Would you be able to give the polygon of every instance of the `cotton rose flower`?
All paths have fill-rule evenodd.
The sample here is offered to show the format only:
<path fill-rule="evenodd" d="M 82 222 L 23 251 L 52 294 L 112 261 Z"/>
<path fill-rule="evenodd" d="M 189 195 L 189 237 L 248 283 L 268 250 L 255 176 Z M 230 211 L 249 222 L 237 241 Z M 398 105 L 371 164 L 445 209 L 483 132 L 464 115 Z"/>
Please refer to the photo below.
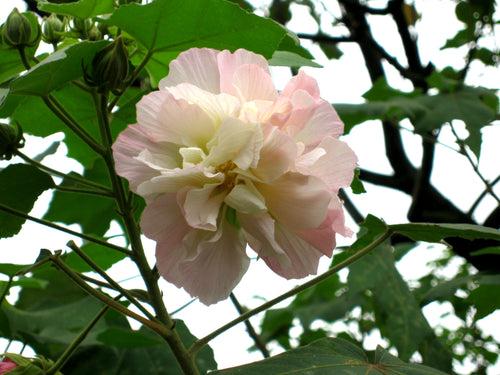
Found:
<path fill-rule="evenodd" d="M 2 374 L 6 374 L 17 367 L 17 364 L 8 358 L 4 358 L 0 363 L 0 375 Z"/>
<path fill-rule="evenodd" d="M 132 191 L 145 198 L 147 204 L 141 219 L 141 226 L 145 235 L 156 241 L 157 268 L 163 277 L 208 305 L 225 299 L 240 280 L 250 265 L 246 250 L 247 243 L 274 272 L 288 279 L 301 278 L 316 273 L 320 256 L 332 256 L 336 234 L 351 235 L 345 226 L 342 203 L 338 197 L 339 188 L 350 185 L 357 160 L 352 150 L 337 138 L 343 133 L 343 124 L 330 104 L 321 99 L 316 81 L 302 71 L 290 80 L 282 92 L 277 91 L 272 81 L 267 62 L 262 56 L 240 49 L 234 52 L 192 48 L 170 63 L 168 76 L 160 81 L 159 90 L 144 96 L 137 106 L 137 124 L 131 125 L 120 134 L 113 147 L 117 173 L 129 180 Z"/>

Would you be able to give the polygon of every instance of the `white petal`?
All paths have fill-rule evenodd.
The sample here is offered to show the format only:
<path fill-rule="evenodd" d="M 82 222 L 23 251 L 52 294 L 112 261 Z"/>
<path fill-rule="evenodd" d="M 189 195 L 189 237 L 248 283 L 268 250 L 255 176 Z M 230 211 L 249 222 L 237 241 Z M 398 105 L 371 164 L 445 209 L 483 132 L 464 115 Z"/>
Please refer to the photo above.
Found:
<path fill-rule="evenodd" d="M 250 186 L 246 184 L 239 184 L 234 187 L 229 194 L 225 197 L 224 202 L 228 205 L 233 208 L 238 212 L 245 214 L 253 214 L 262 211 L 266 210 L 264 199 L 260 193 L 255 188 L 251 182 L 247 182 Z"/>
<path fill-rule="evenodd" d="M 203 187 L 188 190 L 183 207 L 185 219 L 190 226 L 194 228 L 215 231 L 217 228 L 217 218 L 218 218 L 221 205 L 224 199 L 225 193 L 221 192 L 218 193 L 215 191 L 220 184 L 208 184 Z"/>

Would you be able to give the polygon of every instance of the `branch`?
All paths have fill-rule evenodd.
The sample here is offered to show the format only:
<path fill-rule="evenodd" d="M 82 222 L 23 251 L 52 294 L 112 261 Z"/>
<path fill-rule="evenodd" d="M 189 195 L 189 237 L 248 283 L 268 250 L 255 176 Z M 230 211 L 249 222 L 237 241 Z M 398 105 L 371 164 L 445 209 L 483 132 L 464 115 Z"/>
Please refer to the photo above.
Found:
<path fill-rule="evenodd" d="M 297 33 L 297 38 L 311 40 L 318 43 L 328 43 L 335 44 L 345 42 L 353 42 L 354 40 L 352 37 L 348 36 L 331 36 L 320 33 L 316 34 Z"/>
<path fill-rule="evenodd" d="M 354 254 L 350 257 L 334 266 L 322 274 L 299 286 L 294 288 L 283 294 L 269 301 L 264 303 L 257 307 L 242 314 L 237 318 L 231 321 L 204 337 L 196 341 L 189 350 L 192 354 L 196 353 L 204 346 L 213 339 L 239 323 L 244 321 L 257 314 L 268 309 L 273 306 L 299 293 L 328 279 L 330 276 L 347 267 L 359 259 L 373 250 L 391 236 L 392 231 L 389 227 L 387 230 L 371 243 Z"/>
<path fill-rule="evenodd" d="M 344 204 L 345 207 L 351 217 L 358 225 L 362 223 L 363 222 L 365 218 L 353 203 L 352 201 L 347 194 L 343 189 L 340 189 L 339 193 L 339 197 L 343 200 Z"/>
<path fill-rule="evenodd" d="M 472 215 L 475 210 L 481 201 L 486 195 L 489 192 L 488 189 L 485 189 L 476 199 L 472 205 L 468 212 L 469 215 Z M 496 177 L 490 184 L 492 188 L 500 181 L 500 175 Z"/>
<path fill-rule="evenodd" d="M 269 358 L 270 354 L 267 348 L 265 343 L 260 336 L 255 330 L 250 321 L 248 319 L 244 321 L 247 331 L 249 335 L 253 340 L 256 346 L 260 351 L 265 358 Z M 230 293 L 230 299 L 240 315 L 245 313 L 245 309 L 241 305 L 234 294 L 235 293 Z"/>
<path fill-rule="evenodd" d="M 3 211 L 14 216 L 20 217 L 37 223 L 66 233 L 109 248 L 120 252 L 125 254 L 129 257 L 133 255 L 131 251 L 127 249 L 92 236 L 82 233 L 77 232 L 72 230 L 58 225 L 48 221 L 34 217 L 2 204 L 0 202 L 0 211 Z"/>

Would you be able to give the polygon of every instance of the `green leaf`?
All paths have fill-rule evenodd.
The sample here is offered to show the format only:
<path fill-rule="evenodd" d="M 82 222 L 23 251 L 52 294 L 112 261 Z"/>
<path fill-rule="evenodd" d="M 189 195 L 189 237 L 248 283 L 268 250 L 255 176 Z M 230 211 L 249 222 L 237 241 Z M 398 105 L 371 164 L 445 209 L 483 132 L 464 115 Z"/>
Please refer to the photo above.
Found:
<path fill-rule="evenodd" d="M 405 224 L 392 225 L 391 228 L 394 232 L 407 237 L 415 241 L 435 242 L 439 242 L 449 237 L 458 237 L 471 240 L 478 239 L 487 239 L 500 240 L 500 231 L 493 228 L 469 224 L 445 224 L 423 223 L 411 223 Z"/>
<path fill-rule="evenodd" d="M 319 45 L 322 51 L 328 59 L 339 59 L 342 57 L 343 53 L 341 49 L 339 48 L 337 44 L 327 43 L 319 43 Z"/>
<path fill-rule="evenodd" d="M 31 166 L 23 164 L 13 164 L 0 171 L 0 203 L 11 208 L 27 214 L 31 211 L 35 202 L 40 194 L 54 186 L 52 178 L 47 174 Z M 0 238 L 10 237 L 18 233 L 26 220 L 22 218 L 13 216 L 0 210 Z"/>
<path fill-rule="evenodd" d="M 114 4 L 113 0 L 82 0 L 57 4 L 46 0 L 38 0 L 38 9 L 47 12 L 70 16 L 81 18 L 81 19 L 90 18 L 101 14 L 112 13 L 114 9 Z"/>
<path fill-rule="evenodd" d="M 84 41 L 77 44 L 58 50 L 32 68 L 22 76 L 14 80 L 10 84 L 10 90 L 9 95 L 27 95 L 44 96 L 61 87 L 66 83 L 83 76 L 83 68 L 89 65 L 96 52 L 105 46 L 109 42 L 103 41 L 94 42 Z"/>
<path fill-rule="evenodd" d="M 81 250 L 93 260 L 101 269 L 106 270 L 108 269 L 116 263 L 124 259 L 126 255 L 120 252 L 102 246 L 94 243 L 87 243 L 81 247 Z M 65 258 L 65 263 L 74 270 L 78 272 L 90 272 L 94 270 L 75 253 L 71 251 Z"/>
<path fill-rule="evenodd" d="M 269 60 L 269 64 L 273 66 L 277 66 L 300 67 L 305 66 L 316 67 L 322 67 L 322 66 L 311 60 L 292 52 L 284 51 L 275 51 L 271 59 Z"/>
<path fill-rule="evenodd" d="M 8 276 L 13 276 L 18 272 L 32 265 L 19 264 L 15 264 L 3 263 L 5 264 L 0 264 L 0 273 L 4 274 Z"/>
<path fill-rule="evenodd" d="M 350 186 L 353 193 L 356 194 L 361 194 L 366 193 L 366 190 L 360 178 L 359 179 L 360 169 L 356 167 L 354 176 Z"/>
<path fill-rule="evenodd" d="M 256 362 L 246 365 L 215 372 L 213 374 L 244 375 L 252 375 L 271 374 L 275 375 L 297 373 L 314 375 L 327 374 L 365 375 L 372 372 L 389 375 L 444 375 L 444 373 L 425 366 L 405 363 L 379 347 L 371 360 L 369 355 L 357 346 L 344 339 L 323 338 L 304 347 L 298 348 L 262 361 Z"/>
<path fill-rule="evenodd" d="M 183 2 L 171 0 L 157 0 L 146 5 L 132 4 L 120 7 L 107 19 L 101 20 L 105 23 L 116 26 L 129 34 L 150 51 L 181 51 L 194 47 L 209 47 L 217 49 L 224 49 L 235 50 L 239 48 L 245 48 L 270 58 L 286 33 L 285 29 L 269 19 L 261 18 L 242 9 L 236 4 L 218 0 L 194 0 Z"/>
<path fill-rule="evenodd" d="M 154 337 L 144 334 L 140 331 L 135 331 L 128 329 L 113 327 L 102 332 L 97 336 L 97 340 L 105 345 L 120 348 L 136 348 L 158 346 L 163 344 L 162 340 L 158 337 Z"/>
<path fill-rule="evenodd" d="M 115 201 L 111 198 L 72 192 L 56 191 L 50 205 L 49 209 L 44 216 L 46 220 L 68 224 L 80 224 L 84 233 L 91 233 L 101 237 L 108 229 L 111 221 L 119 219 L 116 209 Z M 109 185 L 107 170 L 103 159 L 97 159 L 91 168 L 85 170 L 84 177 L 90 180 Z M 74 186 L 74 181 L 63 181 L 61 186 Z"/>
<path fill-rule="evenodd" d="M 456 35 L 451 38 L 447 40 L 445 44 L 441 49 L 452 48 L 457 48 L 462 46 L 470 42 L 474 39 L 474 29 L 472 28 L 465 28 L 467 29 L 460 30 Z"/>
<path fill-rule="evenodd" d="M 473 256 L 490 255 L 500 255 L 500 246 L 492 246 L 490 247 L 486 247 L 482 249 L 475 251 L 470 254 Z"/>
<path fill-rule="evenodd" d="M 289 331 L 292 325 L 294 315 L 290 309 L 285 308 L 283 309 L 274 309 L 266 311 L 261 327 L 261 334 L 264 341 L 268 342 L 276 339 L 280 345 L 286 349 L 290 349 L 289 336 Z"/>
<path fill-rule="evenodd" d="M 500 279 L 500 275 L 490 275 L 482 278 L 480 281 L 480 285 L 470 293 L 466 301 L 475 307 L 476 311 L 474 318 L 476 320 L 484 318 L 500 308 L 500 292 L 499 294 Z"/>

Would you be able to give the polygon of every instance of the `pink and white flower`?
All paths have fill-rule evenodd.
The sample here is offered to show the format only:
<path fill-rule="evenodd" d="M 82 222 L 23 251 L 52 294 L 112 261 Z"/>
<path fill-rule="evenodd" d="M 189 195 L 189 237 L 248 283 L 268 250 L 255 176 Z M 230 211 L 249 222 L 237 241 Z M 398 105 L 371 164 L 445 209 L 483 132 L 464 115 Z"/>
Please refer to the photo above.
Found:
<path fill-rule="evenodd" d="M 286 278 L 300 278 L 316 273 L 320 256 L 332 256 L 336 234 L 351 235 L 345 226 L 342 203 L 338 197 L 339 188 L 350 186 L 357 160 L 352 150 L 337 138 L 343 133 L 343 124 L 330 104 L 321 99 L 316 81 L 302 71 L 288 83 L 282 93 L 276 90 L 272 81 L 267 62 L 263 57 L 242 49 L 234 52 L 192 48 L 170 63 L 169 75 L 159 82 L 159 90 L 144 96 L 137 106 L 137 124 L 131 125 L 120 134 L 113 147 L 117 172 L 129 180 L 132 190 L 145 198 L 147 204 L 140 224 L 145 235 L 156 241 L 157 268 L 165 279 L 209 304 L 225 299 L 240 280 L 250 265 L 246 250 L 247 243 L 273 271 Z"/>

